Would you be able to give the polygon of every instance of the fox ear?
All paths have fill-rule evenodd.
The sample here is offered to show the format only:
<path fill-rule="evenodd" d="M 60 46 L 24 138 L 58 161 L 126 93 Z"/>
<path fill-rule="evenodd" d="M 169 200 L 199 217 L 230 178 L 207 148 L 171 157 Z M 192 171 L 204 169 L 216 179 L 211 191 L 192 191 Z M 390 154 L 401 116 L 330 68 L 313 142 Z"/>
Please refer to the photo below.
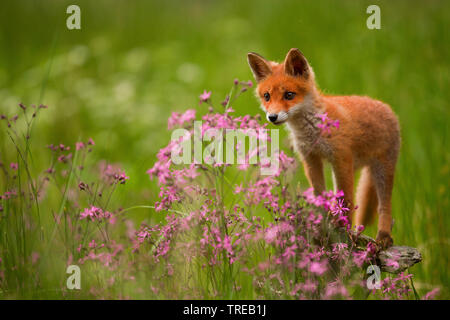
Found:
<path fill-rule="evenodd" d="M 255 53 L 251 52 L 252 53 L 248 53 L 248 63 L 257 82 L 259 82 L 265 78 L 272 73 L 272 69 L 268 61 L 266 60 L 261 56 Z"/>
<path fill-rule="evenodd" d="M 309 70 L 308 63 L 306 59 L 299 49 L 293 48 L 288 52 L 284 62 L 285 69 L 285 73 L 293 76 L 297 76 L 302 77 L 306 79 L 309 77 Z"/>

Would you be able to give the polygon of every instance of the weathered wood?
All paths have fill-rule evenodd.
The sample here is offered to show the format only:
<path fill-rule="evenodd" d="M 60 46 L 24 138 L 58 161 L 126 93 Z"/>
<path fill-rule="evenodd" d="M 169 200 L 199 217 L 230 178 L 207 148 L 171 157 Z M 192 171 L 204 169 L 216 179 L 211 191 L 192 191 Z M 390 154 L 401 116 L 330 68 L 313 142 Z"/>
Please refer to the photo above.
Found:
<path fill-rule="evenodd" d="M 390 273 L 399 273 L 416 264 L 422 261 L 422 256 L 420 252 L 415 248 L 407 246 L 393 246 L 386 249 L 380 250 L 377 255 L 377 259 L 380 265 L 380 270 Z M 376 244 L 375 239 L 362 234 L 357 239 L 357 244 L 365 248 L 369 242 Z"/>
<path fill-rule="evenodd" d="M 403 271 L 417 263 L 423 260 L 420 252 L 416 248 L 405 246 L 393 246 L 385 250 L 379 252 L 378 257 L 380 261 L 381 266 L 381 270 L 391 273 L 398 273 Z M 396 261 L 399 265 L 388 265 L 390 260 Z"/>

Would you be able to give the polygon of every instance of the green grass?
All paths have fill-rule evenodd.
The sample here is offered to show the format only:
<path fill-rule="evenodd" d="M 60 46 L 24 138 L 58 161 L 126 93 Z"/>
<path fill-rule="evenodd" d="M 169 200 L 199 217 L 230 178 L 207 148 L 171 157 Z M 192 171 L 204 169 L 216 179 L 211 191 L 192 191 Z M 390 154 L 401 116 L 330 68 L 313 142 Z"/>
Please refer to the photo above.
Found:
<path fill-rule="evenodd" d="M 419 247 L 423 255 L 423 262 L 409 270 L 415 275 L 415 288 L 421 291 L 438 286 L 442 289 L 441 298 L 450 298 L 449 229 L 449 202 L 450 154 L 448 143 L 449 133 L 450 37 L 447 31 L 450 17 L 450 3 L 443 1 L 420 2 L 416 1 L 191 1 L 78 1 L 82 16 L 82 30 L 68 31 L 65 26 L 66 7 L 74 1 L 20 1 L 4 2 L 0 15 L 0 113 L 12 115 L 17 109 L 17 103 L 32 104 L 44 103 L 49 107 L 34 126 L 32 142 L 34 148 L 32 170 L 37 170 L 49 161 L 43 147 L 49 143 L 69 144 L 92 136 L 96 142 L 95 158 L 121 163 L 130 178 L 125 190 L 116 194 L 114 202 L 125 207 L 155 202 L 158 189 L 145 173 L 155 160 L 155 154 L 170 138 L 165 124 L 170 112 L 198 106 L 198 96 L 204 89 L 213 90 L 213 101 L 222 100 L 235 78 L 250 79 L 251 74 L 246 61 L 246 52 L 255 51 L 270 59 L 281 60 L 291 47 L 298 47 L 306 55 L 314 69 L 319 86 L 325 93 L 366 95 L 388 102 L 399 117 L 402 130 L 402 145 L 393 195 L 394 239 L 397 244 Z M 381 30 L 366 29 L 366 6 L 377 3 L 381 9 Z M 250 94 L 242 97 L 233 108 L 240 114 L 261 113 L 255 98 Z M 13 162 L 11 145 L 3 129 L 0 133 L 0 156 Z M 303 186 L 308 186 L 301 168 L 296 175 Z M 40 207 L 41 215 L 48 215 L 50 208 Z M 135 213 L 136 222 L 140 222 L 146 215 Z M 372 226 L 367 232 L 374 237 L 376 229 Z"/>

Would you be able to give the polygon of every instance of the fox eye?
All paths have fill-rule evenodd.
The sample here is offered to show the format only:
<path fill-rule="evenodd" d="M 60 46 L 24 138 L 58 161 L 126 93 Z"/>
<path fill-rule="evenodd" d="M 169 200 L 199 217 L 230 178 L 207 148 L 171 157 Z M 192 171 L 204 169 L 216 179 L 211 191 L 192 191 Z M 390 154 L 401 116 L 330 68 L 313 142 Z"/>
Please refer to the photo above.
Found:
<path fill-rule="evenodd" d="M 291 100 L 295 97 L 295 93 L 293 92 L 291 92 L 287 91 L 286 93 L 285 91 L 284 98 L 287 100 Z"/>
<path fill-rule="evenodd" d="M 270 99 L 270 95 L 267 91 L 265 94 L 264 92 L 264 99 L 267 101 L 271 100 Z"/>

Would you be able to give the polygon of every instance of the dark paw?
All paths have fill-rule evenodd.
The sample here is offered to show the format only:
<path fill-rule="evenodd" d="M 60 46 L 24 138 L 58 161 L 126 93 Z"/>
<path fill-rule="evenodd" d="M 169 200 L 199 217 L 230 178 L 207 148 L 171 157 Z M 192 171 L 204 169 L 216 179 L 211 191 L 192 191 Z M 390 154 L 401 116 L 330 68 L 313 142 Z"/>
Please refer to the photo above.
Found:
<path fill-rule="evenodd" d="M 391 247 L 393 244 L 393 240 L 389 233 L 383 231 L 379 231 L 377 235 L 376 240 L 377 244 L 383 249 L 385 249 Z"/>

